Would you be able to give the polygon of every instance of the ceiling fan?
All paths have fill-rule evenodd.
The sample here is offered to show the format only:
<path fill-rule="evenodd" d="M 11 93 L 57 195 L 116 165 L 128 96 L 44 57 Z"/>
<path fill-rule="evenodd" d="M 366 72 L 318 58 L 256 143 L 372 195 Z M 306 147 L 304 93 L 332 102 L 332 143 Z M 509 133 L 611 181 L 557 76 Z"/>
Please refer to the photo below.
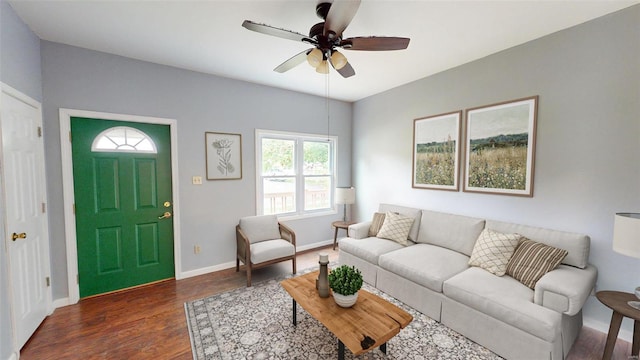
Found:
<path fill-rule="evenodd" d="M 377 36 L 343 38 L 343 33 L 355 15 L 360 5 L 360 0 L 336 0 L 332 3 L 328 2 L 321 2 L 316 7 L 316 14 L 324 21 L 314 25 L 310 28 L 308 36 L 296 32 L 246 20 L 241 25 L 249 30 L 294 41 L 301 41 L 314 46 L 297 54 L 276 67 L 274 71 L 281 73 L 288 71 L 307 60 L 312 67 L 316 68 L 317 73 L 328 74 L 329 70 L 328 63 L 341 75 L 346 78 L 355 75 L 355 71 L 346 58 L 337 48 L 348 50 L 382 51 L 407 49 L 410 39 L 401 37 L 375 37 Z"/>

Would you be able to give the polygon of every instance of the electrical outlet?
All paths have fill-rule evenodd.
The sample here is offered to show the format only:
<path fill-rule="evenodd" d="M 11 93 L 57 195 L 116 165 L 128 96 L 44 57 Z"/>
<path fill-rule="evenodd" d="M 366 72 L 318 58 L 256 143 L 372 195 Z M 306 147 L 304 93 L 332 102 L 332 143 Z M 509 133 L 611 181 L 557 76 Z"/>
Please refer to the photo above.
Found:
<path fill-rule="evenodd" d="M 194 248 L 194 254 L 200 254 L 201 250 L 200 246 L 199 245 L 195 245 Z"/>
<path fill-rule="evenodd" d="M 192 184 L 197 185 L 202 185 L 202 177 L 200 176 L 193 176 L 192 179 Z"/>

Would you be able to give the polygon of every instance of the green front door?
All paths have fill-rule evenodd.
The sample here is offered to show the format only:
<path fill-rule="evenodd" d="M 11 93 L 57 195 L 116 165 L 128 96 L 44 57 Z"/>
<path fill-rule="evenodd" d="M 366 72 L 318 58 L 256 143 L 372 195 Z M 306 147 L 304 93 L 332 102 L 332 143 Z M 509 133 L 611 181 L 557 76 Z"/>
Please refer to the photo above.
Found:
<path fill-rule="evenodd" d="M 174 255 L 171 182 L 170 127 L 165 125 L 103 120 L 71 117 L 71 130 L 76 224 L 80 298 L 96 295 L 174 277 Z"/>

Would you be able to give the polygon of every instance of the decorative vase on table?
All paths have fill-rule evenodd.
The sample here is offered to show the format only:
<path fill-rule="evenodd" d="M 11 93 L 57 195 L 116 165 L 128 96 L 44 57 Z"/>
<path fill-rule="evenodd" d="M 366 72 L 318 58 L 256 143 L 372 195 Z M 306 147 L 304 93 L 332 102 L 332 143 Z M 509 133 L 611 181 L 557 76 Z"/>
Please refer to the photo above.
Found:
<path fill-rule="evenodd" d="M 328 269 L 328 264 L 329 262 L 327 254 L 319 254 L 319 263 L 320 267 L 319 272 L 319 276 L 316 280 L 316 288 L 321 298 L 325 298 L 329 297 Z"/>
<path fill-rule="evenodd" d="M 342 295 L 338 293 L 334 292 L 333 297 L 337 305 L 341 307 L 347 308 L 353 306 L 357 301 L 358 297 L 358 293 L 357 293 L 350 295 Z"/>
<path fill-rule="evenodd" d="M 336 304 L 342 307 L 350 307 L 357 303 L 358 293 L 363 284 L 362 274 L 358 269 L 352 266 L 343 265 L 333 269 L 329 274 L 328 279 L 329 285 L 333 291 L 333 296 Z"/>

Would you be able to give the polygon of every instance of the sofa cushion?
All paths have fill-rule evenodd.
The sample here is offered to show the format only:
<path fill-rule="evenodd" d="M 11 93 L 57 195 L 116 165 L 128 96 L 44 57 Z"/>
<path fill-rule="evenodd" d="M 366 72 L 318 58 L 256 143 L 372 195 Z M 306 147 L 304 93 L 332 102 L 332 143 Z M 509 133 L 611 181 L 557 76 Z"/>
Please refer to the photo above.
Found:
<path fill-rule="evenodd" d="M 385 213 L 383 213 L 375 212 L 373 216 L 370 227 L 369 228 L 368 235 L 371 237 L 376 237 L 385 220 Z"/>
<path fill-rule="evenodd" d="M 465 255 L 470 256 L 476 241 L 481 232 L 485 226 L 485 222 L 483 219 L 426 210 L 422 210 L 419 235 L 417 242 L 431 244 L 441 246 L 461 253 Z"/>
<path fill-rule="evenodd" d="M 588 265 L 588 261 L 590 249 L 590 239 L 587 235 L 576 233 L 566 232 L 536 227 L 509 223 L 492 220 L 487 220 L 486 227 L 498 231 L 508 233 L 518 233 L 529 239 L 558 248 L 567 250 L 568 254 L 562 261 L 563 264 L 574 266 L 583 269 Z"/>
<path fill-rule="evenodd" d="M 498 277 L 478 267 L 473 267 L 460 273 L 445 281 L 443 287 L 444 294 L 449 298 L 501 321 L 547 341 L 554 341 L 558 338 L 561 327 L 562 314 L 534 303 L 533 300 L 534 294 L 532 290 L 509 276 Z"/>
<path fill-rule="evenodd" d="M 391 251 L 403 248 L 404 246 L 390 240 L 377 238 L 378 237 L 371 237 L 364 239 L 360 239 L 346 238 L 340 239 L 339 246 L 340 250 L 349 253 L 378 266 L 378 259 L 380 255 L 387 253 Z"/>
<path fill-rule="evenodd" d="M 388 212 L 392 212 L 404 215 L 404 216 L 411 217 L 415 219 L 408 236 L 409 240 L 416 242 L 418 235 L 422 210 L 413 208 L 395 205 L 387 204 L 380 204 L 379 211 L 384 213 Z"/>
<path fill-rule="evenodd" d="M 412 246 L 400 249 L 380 256 L 378 262 L 380 267 L 384 269 L 434 291 L 438 292 L 442 292 L 442 286 L 443 282 L 452 276 L 468 268 L 468 257 L 462 254 L 437 246 L 426 244 L 417 244 Z"/>
<path fill-rule="evenodd" d="M 503 276 L 506 272 L 507 265 L 516 248 L 523 237 L 519 234 L 507 234 L 498 232 L 485 228 L 481 233 L 474 247 L 468 265 L 480 267 L 498 276 Z"/>
<path fill-rule="evenodd" d="M 382 226 L 378 232 L 377 237 L 392 240 L 404 246 L 410 245 L 408 238 L 409 232 L 414 221 L 414 218 L 404 216 L 400 214 L 396 214 L 391 212 L 387 212 Z"/>
<path fill-rule="evenodd" d="M 283 257 L 292 256 L 295 254 L 295 246 L 286 240 L 280 239 L 273 240 L 265 240 L 251 245 L 251 263 L 258 264 L 267 261 Z"/>
<path fill-rule="evenodd" d="M 276 215 L 264 215 L 260 216 L 250 216 L 241 218 L 239 222 L 240 227 L 248 239 L 251 244 L 267 240 L 278 239 L 282 237 L 279 230 L 278 220 Z"/>
<path fill-rule="evenodd" d="M 541 277 L 558 266 L 567 254 L 566 250 L 560 249 L 530 240 L 526 239 L 517 247 L 507 266 L 507 274 L 518 280 L 533 290 L 536 283 Z"/>

